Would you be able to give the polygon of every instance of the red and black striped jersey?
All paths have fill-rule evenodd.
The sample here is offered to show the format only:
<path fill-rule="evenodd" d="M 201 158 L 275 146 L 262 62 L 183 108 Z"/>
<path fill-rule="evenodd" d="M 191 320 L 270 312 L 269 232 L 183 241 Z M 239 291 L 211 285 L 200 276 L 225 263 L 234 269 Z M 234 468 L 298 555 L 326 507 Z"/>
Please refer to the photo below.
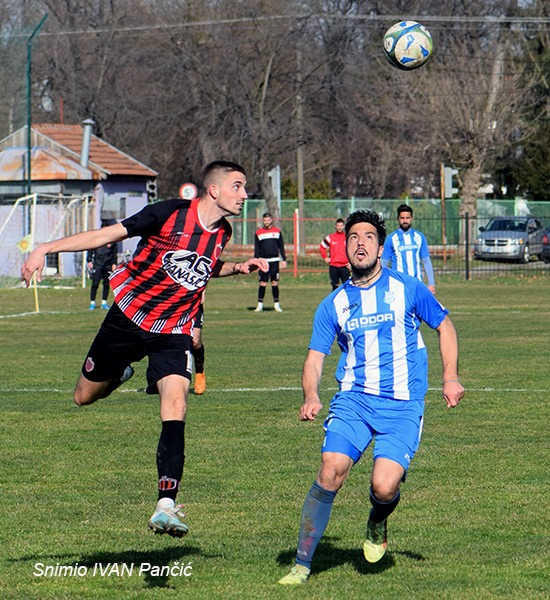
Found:
<path fill-rule="evenodd" d="M 132 259 L 113 272 L 110 281 L 118 307 L 140 328 L 155 333 L 191 334 L 195 317 L 200 305 L 204 289 L 220 256 L 232 233 L 231 224 L 224 218 L 216 230 L 208 230 L 201 224 L 197 210 L 198 202 L 173 199 L 149 205 L 136 214 L 122 221 L 129 237 L 142 236 Z"/>

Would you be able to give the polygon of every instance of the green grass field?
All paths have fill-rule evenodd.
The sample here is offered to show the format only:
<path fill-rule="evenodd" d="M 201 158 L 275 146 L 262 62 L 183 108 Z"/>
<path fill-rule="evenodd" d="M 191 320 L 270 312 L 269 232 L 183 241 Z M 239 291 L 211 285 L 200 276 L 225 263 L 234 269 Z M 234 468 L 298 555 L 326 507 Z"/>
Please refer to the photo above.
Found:
<path fill-rule="evenodd" d="M 84 409 L 72 405 L 72 392 L 83 358 L 104 314 L 87 311 L 87 289 L 40 289 L 40 314 L 22 314 L 35 310 L 32 290 L 0 290 L 1 431 L 0 598 L 72 599 L 183 598 L 187 599 L 474 598 L 549 598 L 549 370 L 550 279 L 439 283 L 437 296 L 450 310 L 461 341 L 461 375 L 467 391 L 461 406 L 449 412 L 441 399 L 439 359 L 434 331 L 426 330 L 424 337 L 431 352 L 430 377 L 423 442 L 412 466 L 399 507 L 390 520 L 388 553 L 378 565 L 368 565 L 360 551 L 369 509 L 368 493 L 371 457 L 367 452 L 337 497 L 329 526 L 316 554 L 312 575 L 306 586 L 293 590 L 276 585 L 293 561 L 302 502 L 318 468 L 323 419 L 303 424 L 296 418 L 301 401 L 300 376 L 314 309 L 329 289 L 326 276 L 312 275 L 296 280 L 285 274 L 280 285 L 284 314 L 251 312 L 256 300 L 256 277 L 231 278 L 210 283 L 204 332 L 208 385 L 204 396 L 190 396 L 186 434 L 186 465 L 181 495 L 192 531 L 181 540 L 151 534 L 145 526 L 156 502 L 155 455 L 159 429 L 158 400 L 139 391 L 145 385 L 145 362 L 137 365 L 135 378 L 109 398 Z M 335 387 L 336 353 L 327 359 L 323 383 L 324 416 Z"/>

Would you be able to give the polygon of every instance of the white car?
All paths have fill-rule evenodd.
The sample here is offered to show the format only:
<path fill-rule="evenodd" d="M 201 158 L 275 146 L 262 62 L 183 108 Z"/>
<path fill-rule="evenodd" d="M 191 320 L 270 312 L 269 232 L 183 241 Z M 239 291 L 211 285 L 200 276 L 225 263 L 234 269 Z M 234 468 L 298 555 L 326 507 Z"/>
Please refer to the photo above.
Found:
<path fill-rule="evenodd" d="M 499 217 L 491 219 L 487 226 L 478 228 L 480 232 L 474 243 L 474 259 L 507 259 L 528 263 L 533 254 L 540 260 L 542 254 L 543 240 L 545 229 L 539 219 L 528 217 Z"/>

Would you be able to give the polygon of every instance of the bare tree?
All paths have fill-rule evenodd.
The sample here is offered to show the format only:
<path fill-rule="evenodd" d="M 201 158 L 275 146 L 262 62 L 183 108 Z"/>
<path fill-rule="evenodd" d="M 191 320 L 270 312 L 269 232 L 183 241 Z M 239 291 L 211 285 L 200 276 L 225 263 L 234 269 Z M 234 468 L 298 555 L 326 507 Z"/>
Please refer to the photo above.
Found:
<path fill-rule="evenodd" d="M 174 195 L 182 182 L 197 179 L 200 167 L 212 158 L 229 157 L 249 166 L 251 189 L 263 193 L 272 213 L 278 212 L 267 174 L 277 164 L 284 175 L 296 181 L 303 176 L 309 184 L 329 178 L 343 196 L 395 197 L 410 194 L 413 187 L 421 187 L 423 196 L 437 195 L 439 166 L 442 161 L 461 168 L 462 211 L 472 213 L 481 176 L 498 168 L 507 148 L 520 148 L 523 139 L 535 140 L 542 123 L 532 116 L 540 99 L 545 70 L 527 66 L 544 60 L 522 41 L 525 32 L 510 22 L 510 15 L 544 15 L 545 5 L 538 0 L 528 8 L 511 0 L 433 0 L 410 2 L 401 0 L 213 0 L 197 3 L 174 0 L 26 0 L 22 3 L 8 0 L 11 13 L 0 12 L 0 28 L 29 31 L 46 10 L 50 14 L 38 41 L 33 66 L 33 108 L 36 120 L 77 122 L 91 116 L 97 124 L 97 134 L 159 171 L 162 196 Z M 399 71 L 383 60 L 382 35 L 398 14 L 428 19 L 435 42 L 434 56 L 426 66 L 412 72 Z M 9 83 L 1 90 L 0 129 L 8 131 L 10 98 L 24 96 L 11 74 L 21 66 L 15 58 L 0 65 Z"/>

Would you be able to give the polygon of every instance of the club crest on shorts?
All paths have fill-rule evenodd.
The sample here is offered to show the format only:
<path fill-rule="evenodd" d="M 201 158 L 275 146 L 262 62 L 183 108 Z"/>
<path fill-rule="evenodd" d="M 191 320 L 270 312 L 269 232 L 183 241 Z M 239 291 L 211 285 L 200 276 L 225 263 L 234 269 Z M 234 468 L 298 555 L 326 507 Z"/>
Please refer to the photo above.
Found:
<path fill-rule="evenodd" d="M 91 357 L 87 357 L 85 364 L 85 368 L 86 372 L 92 372 L 95 367 L 95 365 L 92 358 Z"/>

